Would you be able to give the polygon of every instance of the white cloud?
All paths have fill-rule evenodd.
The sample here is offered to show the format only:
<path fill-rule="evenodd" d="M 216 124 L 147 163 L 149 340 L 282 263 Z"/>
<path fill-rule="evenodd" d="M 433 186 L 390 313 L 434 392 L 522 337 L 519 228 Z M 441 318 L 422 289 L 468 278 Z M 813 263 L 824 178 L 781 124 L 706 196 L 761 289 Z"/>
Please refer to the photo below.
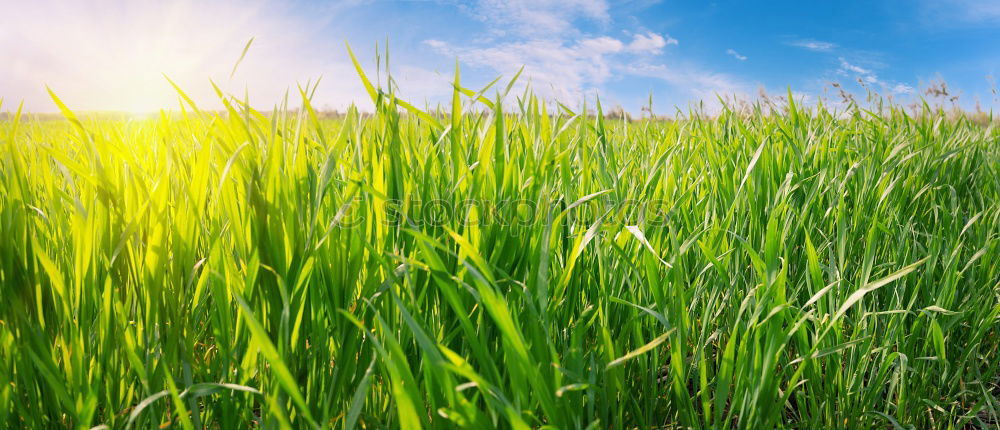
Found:
<path fill-rule="evenodd" d="M 624 44 L 613 38 L 596 38 L 584 40 L 576 44 L 568 45 L 556 40 L 536 40 L 499 44 L 488 47 L 460 47 L 450 45 L 434 48 L 447 55 L 459 57 L 464 63 L 474 66 L 491 68 L 508 77 L 513 76 L 523 65 L 525 69 L 522 82 L 531 81 L 536 92 L 543 96 L 574 103 L 582 99 L 585 90 L 608 79 L 611 74 L 611 66 L 607 59 L 608 55 L 619 52 L 624 48 Z"/>
<path fill-rule="evenodd" d="M 661 57 L 668 46 L 679 44 L 678 40 L 667 35 L 647 31 L 632 34 L 624 39 L 607 36 L 590 37 L 568 34 L 525 37 L 485 46 L 471 46 L 431 39 L 424 41 L 426 45 L 443 54 L 460 58 L 462 62 L 475 67 L 489 68 L 509 77 L 525 66 L 520 83 L 530 82 L 533 90 L 543 98 L 553 99 L 575 106 L 595 94 L 606 83 L 616 78 L 631 79 L 638 77 L 657 79 L 673 89 L 676 101 L 705 101 L 710 110 L 718 107 L 717 95 L 751 99 L 753 86 L 733 76 L 715 72 L 695 65 L 674 60 L 678 64 L 667 66 Z M 731 50 L 741 60 L 746 58 Z"/>
<path fill-rule="evenodd" d="M 491 68 L 508 77 L 513 76 L 521 67 L 525 66 L 524 79 L 532 82 L 534 90 L 544 97 L 553 98 L 564 102 L 573 103 L 581 101 L 597 87 L 611 79 L 617 73 L 628 73 L 627 64 L 660 54 L 665 46 L 678 43 L 674 38 L 650 32 L 643 34 L 635 34 L 629 42 L 607 36 L 587 38 L 572 42 L 551 38 L 494 44 L 486 47 L 472 47 L 452 45 L 438 40 L 426 40 L 425 44 L 445 55 L 458 57 L 465 63 L 473 66 Z"/>
<path fill-rule="evenodd" d="M 644 53 L 659 54 L 666 45 L 676 45 L 680 42 L 668 35 L 665 37 L 655 33 L 648 32 L 645 34 L 635 34 L 632 41 L 628 46 L 628 51 L 639 53 Z"/>
<path fill-rule="evenodd" d="M 902 83 L 898 83 L 892 87 L 891 91 L 896 94 L 911 94 L 915 91 L 913 87 Z"/>
<path fill-rule="evenodd" d="M 610 22 L 609 5 L 605 0 L 482 0 L 472 8 L 473 14 L 480 20 L 490 26 L 498 34 L 510 36 L 532 36 L 562 34 L 573 30 L 573 22 L 578 19 L 586 19 L 602 23 Z"/>
<path fill-rule="evenodd" d="M 830 51 L 836 48 L 838 46 L 835 44 L 830 42 L 820 41 L 809 39 L 803 39 L 790 42 L 789 45 L 798 47 L 814 51 L 819 51 L 823 52 Z"/>
<path fill-rule="evenodd" d="M 443 54 L 460 58 L 462 62 L 476 67 L 489 68 L 509 77 L 525 66 L 520 83 L 530 82 L 533 90 L 542 97 L 575 105 L 596 93 L 601 86 L 613 79 L 639 76 L 657 78 L 678 89 L 685 96 L 714 99 L 714 91 L 725 92 L 742 85 L 727 76 L 695 68 L 667 68 L 654 62 L 671 45 L 678 45 L 680 41 L 668 35 L 649 31 L 625 32 L 626 37 L 597 36 L 580 31 L 580 20 L 595 22 L 605 29 L 615 26 L 606 0 L 482 0 L 468 9 L 492 31 L 492 37 L 472 43 L 447 43 L 433 39 L 424 41 L 426 45 Z"/>
<path fill-rule="evenodd" d="M 871 69 L 862 67 L 849 62 L 843 57 L 839 57 L 840 64 L 837 73 L 843 76 L 852 76 L 867 85 L 875 85 L 886 91 L 896 94 L 910 94 L 915 90 L 911 86 L 901 83 L 883 80 Z"/>
<path fill-rule="evenodd" d="M 840 65 L 840 69 L 846 72 L 848 71 L 866 77 L 874 77 L 875 75 L 872 71 L 850 63 L 846 61 L 843 57 L 839 57 Z"/>
<path fill-rule="evenodd" d="M 727 49 L 726 53 L 731 56 L 740 61 L 744 61 L 747 60 L 747 57 L 738 53 L 738 52 L 733 49 L 729 48 L 731 49 Z"/>
<path fill-rule="evenodd" d="M 747 99 L 752 92 L 752 86 L 730 75 L 714 72 L 693 66 L 687 65 L 670 66 L 662 64 L 639 64 L 629 66 L 628 71 L 633 74 L 659 79 L 702 101 L 712 104 L 717 103 L 716 96 L 735 96 Z"/>
<path fill-rule="evenodd" d="M 444 42 L 440 40 L 433 39 L 429 39 L 424 41 L 424 43 L 431 47 L 436 49 L 440 49 L 445 48 L 447 44 Z"/>
<path fill-rule="evenodd" d="M 613 53 L 620 52 L 626 47 L 620 40 L 605 36 L 597 38 L 585 39 L 579 43 L 577 49 L 583 53 L 589 53 L 593 55 L 598 55 L 608 53 Z"/>

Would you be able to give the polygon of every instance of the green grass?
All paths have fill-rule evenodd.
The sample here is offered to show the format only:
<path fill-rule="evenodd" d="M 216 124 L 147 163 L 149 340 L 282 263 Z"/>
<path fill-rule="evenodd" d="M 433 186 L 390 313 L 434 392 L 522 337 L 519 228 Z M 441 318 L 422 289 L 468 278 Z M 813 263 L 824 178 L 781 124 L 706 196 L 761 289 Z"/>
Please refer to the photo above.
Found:
<path fill-rule="evenodd" d="M 309 427 L 348 428 L 996 428 L 1000 406 L 1000 131 L 930 109 L 911 114 L 885 104 L 872 113 L 853 106 L 840 114 L 788 104 L 775 114 L 764 108 L 677 120 L 624 122 L 544 104 L 529 93 L 505 99 L 462 89 L 447 109 L 420 111 L 365 79 L 378 112 L 319 120 L 307 102 L 311 87 L 267 116 L 225 96 L 227 113 L 200 111 L 187 101 L 184 114 L 145 120 L 77 118 L 64 106 L 65 122 L 11 118 L 0 122 L 0 403 L 0 428 Z"/>

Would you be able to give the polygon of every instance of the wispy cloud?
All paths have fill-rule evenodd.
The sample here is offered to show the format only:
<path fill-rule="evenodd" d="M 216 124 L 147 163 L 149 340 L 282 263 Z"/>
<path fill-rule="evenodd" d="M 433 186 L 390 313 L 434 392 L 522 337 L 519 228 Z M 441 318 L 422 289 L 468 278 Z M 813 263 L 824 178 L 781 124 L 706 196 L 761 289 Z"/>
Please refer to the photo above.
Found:
<path fill-rule="evenodd" d="M 637 53 L 642 53 L 659 54 L 666 45 L 676 45 L 680 42 L 668 35 L 662 35 L 650 32 L 643 34 L 637 34 L 633 36 L 633 40 L 628 44 L 628 50 Z"/>
<path fill-rule="evenodd" d="M 660 54 L 667 45 L 678 44 L 676 40 L 668 36 L 648 32 L 633 35 L 631 40 L 623 40 L 607 36 L 586 38 L 571 42 L 554 39 L 539 39 L 496 44 L 485 47 L 474 47 L 451 44 L 440 40 L 426 40 L 426 45 L 446 55 L 458 57 L 464 62 L 473 66 L 491 68 L 510 77 L 524 65 L 526 78 L 532 82 L 535 90 L 544 96 L 572 103 L 580 101 L 597 86 L 606 82 L 616 73 L 629 73 L 622 65 L 645 58 L 650 58 Z"/>
<path fill-rule="evenodd" d="M 494 70 L 509 77 L 525 66 L 522 82 L 530 82 L 534 90 L 543 97 L 573 104 L 583 101 L 612 80 L 640 77 L 657 79 L 675 89 L 683 100 L 705 99 L 714 102 L 716 93 L 746 93 L 750 87 L 737 79 L 676 58 L 677 54 L 670 54 L 668 47 L 681 43 L 669 35 L 645 30 L 631 32 L 626 28 L 617 27 L 611 10 L 604 0 L 537 1 L 519 0 L 509 1 L 483 0 L 474 7 L 475 14 L 492 30 L 494 37 L 486 43 L 449 42 L 438 39 L 425 40 L 426 45 L 443 54 L 460 58 L 465 64 Z M 627 36 L 596 35 L 580 31 L 588 24 L 597 24 L 598 29 L 616 29 Z M 683 65 L 666 66 L 664 62 Z M 736 58 L 747 59 L 737 53 Z"/>
<path fill-rule="evenodd" d="M 789 42 L 789 45 L 814 51 L 818 51 L 822 52 L 831 51 L 838 47 L 835 43 L 810 39 L 802 39 Z"/>
<path fill-rule="evenodd" d="M 995 23 L 1000 22 L 1000 2 L 993 0 L 919 0 L 918 5 L 926 21 L 936 26 L 949 25 L 957 25 L 973 23 Z"/>
<path fill-rule="evenodd" d="M 644 63 L 627 66 L 628 72 L 635 75 L 659 79 L 680 90 L 688 96 L 710 103 L 716 102 L 716 96 L 735 96 L 747 99 L 752 92 L 752 85 L 728 74 L 714 72 L 706 69 L 691 65 L 680 65 L 671 66 L 664 64 L 655 64 Z"/>
<path fill-rule="evenodd" d="M 726 53 L 731 56 L 740 61 L 744 61 L 747 60 L 747 57 L 738 53 L 737 51 L 731 48 L 726 50 Z"/>
<path fill-rule="evenodd" d="M 843 74 L 850 72 L 862 77 L 865 82 L 873 83 L 877 81 L 877 76 L 870 70 L 847 62 L 844 57 L 839 57 L 840 65 L 840 72 Z"/>
<path fill-rule="evenodd" d="M 497 35 L 526 37 L 567 33 L 574 30 L 574 20 L 583 19 L 604 23 L 610 22 L 609 5 L 605 0 L 482 0 L 469 8 L 474 16 L 492 28 Z"/>
<path fill-rule="evenodd" d="M 915 91 L 913 87 L 905 84 L 900 83 L 896 83 L 896 84 L 889 88 L 892 93 L 899 94 L 911 94 Z"/>
<path fill-rule="evenodd" d="M 865 68 L 847 61 L 844 57 L 839 57 L 840 64 L 837 73 L 843 76 L 851 76 L 857 79 L 863 84 L 877 86 L 883 90 L 895 94 L 910 94 L 915 90 L 910 86 L 903 83 L 880 79 L 877 73 L 870 68 Z"/>
<path fill-rule="evenodd" d="M 608 3 L 604 0 L 482 0 L 465 9 L 486 26 L 491 36 L 484 40 L 472 41 L 449 41 L 438 39 L 424 40 L 425 45 L 442 54 L 459 58 L 463 63 L 480 68 L 490 69 L 510 77 L 523 66 L 522 84 L 529 82 L 540 96 L 574 104 L 582 101 L 604 83 L 617 76 L 630 75 L 627 65 L 661 56 L 669 46 L 679 44 L 678 40 L 666 34 L 644 30 L 636 32 L 623 31 L 627 36 L 611 36 L 584 32 L 581 28 L 613 28 L 615 23 Z"/>

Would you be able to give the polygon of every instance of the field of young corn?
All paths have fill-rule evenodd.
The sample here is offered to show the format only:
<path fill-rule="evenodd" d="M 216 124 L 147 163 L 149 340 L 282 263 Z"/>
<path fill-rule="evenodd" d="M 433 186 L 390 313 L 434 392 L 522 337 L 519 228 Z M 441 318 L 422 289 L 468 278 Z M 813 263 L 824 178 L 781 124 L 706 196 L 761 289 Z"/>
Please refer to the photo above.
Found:
<path fill-rule="evenodd" d="M 422 428 L 997 428 L 1000 411 L 1000 129 L 928 108 L 916 113 L 888 105 L 840 108 L 775 106 L 673 120 L 628 121 L 543 103 L 529 93 L 499 98 L 509 87 L 476 92 L 460 88 L 451 106 L 421 111 L 363 77 L 376 106 L 375 114 L 319 119 L 309 104 L 309 87 L 265 115 L 222 93 L 226 112 L 201 111 L 184 95 L 184 113 L 139 120 L 76 116 L 53 95 L 66 119 L 42 120 L 11 112 L 0 127 L 0 428 Z"/>

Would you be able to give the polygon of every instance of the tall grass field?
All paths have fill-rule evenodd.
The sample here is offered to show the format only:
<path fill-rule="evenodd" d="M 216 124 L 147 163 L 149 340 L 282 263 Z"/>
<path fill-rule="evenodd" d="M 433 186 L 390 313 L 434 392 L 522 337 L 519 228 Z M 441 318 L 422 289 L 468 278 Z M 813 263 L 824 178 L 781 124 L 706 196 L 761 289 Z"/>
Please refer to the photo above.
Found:
<path fill-rule="evenodd" d="M 309 102 L 314 87 L 306 85 L 270 112 L 255 111 L 241 98 L 218 92 L 226 111 L 201 110 L 178 88 L 183 110 L 146 119 L 110 118 L 76 113 L 52 94 L 64 118 L 49 121 L 21 113 L 7 101 L 0 134 L 0 428 L 300 428 L 803 429 L 838 428 L 928 429 L 997 428 L 1000 408 L 1000 128 L 927 106 L 914 110 L 880 102 L 833 107 L 760 103 L 705 116 L 694 109 L 672 120 L 612 118 L 598 103 L 581 110 L 547 102 L 502 81 L 481 91 L 464 88 L 456 71 L 453 103 L 425 109 L 397 98 L 392 84 L 373 82 L 357 67 L 376 110 L 333 117 L 318 115 Z"/>

